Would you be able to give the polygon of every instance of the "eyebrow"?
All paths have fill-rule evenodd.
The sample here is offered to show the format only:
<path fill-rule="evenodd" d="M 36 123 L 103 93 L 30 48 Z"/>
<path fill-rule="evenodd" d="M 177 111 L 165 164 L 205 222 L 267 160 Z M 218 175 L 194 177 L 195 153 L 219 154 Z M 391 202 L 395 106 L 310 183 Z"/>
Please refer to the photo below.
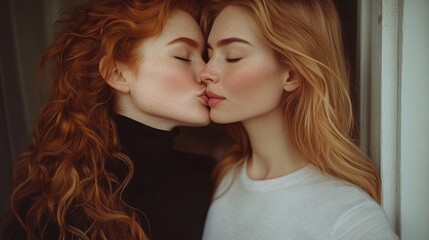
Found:
<path fill-rule="evenodd" d="M 198 48 L 199 47 L 199 43 L 193 39 L 185 37 L 180 37 L 178 38 L 177 38 L 169 42 L 167 45 L 170 45 L 178 43 L 184 43 L 194 48 Z"/>
<path fill-rule="evenodd" d="M 230 37 L 232 38 L 226 38 L 221 40 L 217 42 L 216 46 L 219 47 L 225 46 L 234 43 L 241 43 L 246 44 L 250 46 L 252 46 L 249 42 L 243 39 L 235 37 Z M 212 46 L 208 43 L 207 42 L 207 47 L 208 49 L 212 49 Z"/>

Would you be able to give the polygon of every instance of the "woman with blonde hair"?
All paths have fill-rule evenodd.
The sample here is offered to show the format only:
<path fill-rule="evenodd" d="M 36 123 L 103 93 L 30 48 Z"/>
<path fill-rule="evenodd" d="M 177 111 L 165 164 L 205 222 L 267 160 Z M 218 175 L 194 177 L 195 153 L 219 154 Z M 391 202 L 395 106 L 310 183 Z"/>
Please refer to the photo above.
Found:
<path fill-rule="evenodd" d="M 210 175 L 214 162 L 211 158 L 173 150 L 174 140 L 178 133 L 177 126 L 204 126 L 210 122 L 209 113 L 205 102 L 204 87 L 196 81 L 205 63 L 202 57 L 204 49 L 204 38 L 198 23 L 198 5 L 196 1 L 182 0 L 99 0 L 84 3 L 65 12 L 58 21 L 53 43 L 44 55 L 40 64 L 41 79 L 49 79 L 49 99 L 39 113 L 30 145 L 22 154 L 16 164 L 14 172 L 14 188 L 11 199 L 11 212 L 4 239 L 201 239 L 204 224 L 211 197 Z"/>
<path fill-rule="evenodd" d="M 397 239 L 380 204 L 381 200 L 380 191 L 381 184 L 378 172 L 371 161 L 353 142 L 350 136 L 353 124 L 352 109 L 349 93 L 348 73 L 339 18 L 334 3 L 328 0 L 210 0 L 204 9 L 201 22 L 208 39 L 208 62 L 201 74 L 200 81 L 206 85 L 211 119 L 217 123 L 232 123 L 232 131 L 235 143 L 228 155 L 217 166 L 214 172 L 215 194 L 206 222 L 203 239 L 244 239 Z"/>

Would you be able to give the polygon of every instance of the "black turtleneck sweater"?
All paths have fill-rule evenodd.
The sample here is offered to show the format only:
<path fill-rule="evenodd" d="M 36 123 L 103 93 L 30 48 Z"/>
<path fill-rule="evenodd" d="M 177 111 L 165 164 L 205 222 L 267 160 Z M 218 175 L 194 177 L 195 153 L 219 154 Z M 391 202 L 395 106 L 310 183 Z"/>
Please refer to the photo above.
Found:
<path fill-rule="evenodd" d="M 174 150 L 174 140 L 178 133 L 178 129 L 167 131 L 155 129 L 123 116 L 115 115 L 114 120 L 117 125 L 120 141 L 125 153 L 134 161 L 134 172 L 132 180 L 125 190 L 124 196 L 130 205 L 140 210 L 139 217 L 145 231 L 150 236 L 151 240 L 201 240 L 206 216 L 211 199 L 212 189 L 210 179 L 212 169 L 215 163 L 214 159 L 200 155 L 185 153 Z"/>
<path fill-rule="evenodd" d="M 212 189 L 210 181 L 211 172 L 215 163 L 214 159 L 204 156 L 180 152 L 173 149 L 175 138 L 178 134 L 178 128 L 171 131 L 164 131 L 152 128 L 131 119 L 115 114 L 113 118 L 117 126 L 120 140 L 123 150 L 134 162 L 134 173 L 131 181 L 125 189 L 124 194 L 125 201 L 136 209 L 142 226 L 146 234 L 153 240 L 201 240 L 206 216 L 211 199 Z M 9 220 L 3 235 L 4 239 L 25 239 L 25 233 L 15 218 Z M 59 234 L 58 225 L 50 224 L 46 230 L 45 240 L 58 239 Z M 124 166 L 108 164 L 108 167 L 120 177 L 124 176 Z M 28 199 L 28 203 L 32 200 Z"/>

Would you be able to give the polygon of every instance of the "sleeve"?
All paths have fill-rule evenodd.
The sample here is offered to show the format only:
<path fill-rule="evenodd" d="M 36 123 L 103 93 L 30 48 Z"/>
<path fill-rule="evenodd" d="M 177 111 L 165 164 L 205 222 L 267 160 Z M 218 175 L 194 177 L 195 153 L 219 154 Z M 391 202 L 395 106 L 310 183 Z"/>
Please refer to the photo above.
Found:
<path fill-rule="evenodd" d="M 332 239 L 351 240 L 362 240 L 366 239 L 379 240 L 395 240 L 399 239 L 398 237 L 392 229 L 384 211 L 376 202 L 366 201 L 356 206 L 355 206 L 347 211 L 339 218 L 332 231 L 331 234 Z"/>

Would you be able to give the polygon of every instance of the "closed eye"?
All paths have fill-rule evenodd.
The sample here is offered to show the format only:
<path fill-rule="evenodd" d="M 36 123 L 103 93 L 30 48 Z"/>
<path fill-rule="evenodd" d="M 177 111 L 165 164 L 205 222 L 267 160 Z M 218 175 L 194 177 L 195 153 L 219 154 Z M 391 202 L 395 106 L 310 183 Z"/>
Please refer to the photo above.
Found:
<path fill-rule="evenodd" d="M 191 62 L 191 60 L 190 59 L 181 57 L 175 56 L 176 59 L 186 62 Z"/>
<path fill-rule="evenodd" d="M 233 63 L 237 62 L 241 60 L 241 58 L 228 58 L 225 60 L 229 63 Z"/>

